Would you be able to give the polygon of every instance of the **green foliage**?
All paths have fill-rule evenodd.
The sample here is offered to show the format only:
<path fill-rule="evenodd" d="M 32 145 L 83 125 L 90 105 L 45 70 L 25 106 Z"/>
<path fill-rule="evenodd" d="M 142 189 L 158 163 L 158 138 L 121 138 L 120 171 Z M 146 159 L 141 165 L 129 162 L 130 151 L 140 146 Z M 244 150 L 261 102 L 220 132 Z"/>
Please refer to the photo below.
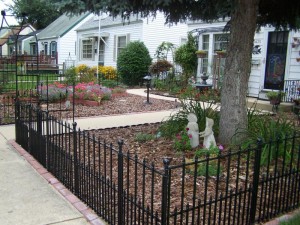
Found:
<path fill-rule="evenodd" d="M 114 80 L 102 80 L 101 83 L 102 85 L 109 88 L 113 88 L 119 85 L 119 82 Z"/>
<path fill-rule="evenodd" d="M 117 69 L 118 73 L 122 79 L 123 82 L 127 85 L 137 85 L 142 81 L 144 76 L 148 73 L 148 69 L 150 65 L 152 60 L 149 54 L 149 52 L 147 48 L 143 42 L 137 41 L 133 41 L 135 42 L 130 42 L 127 46 L 120 54 L 117 61 Z"/>
<path fill-rule="evenodd" d="M 262 149 L 262 153 L 261 164 L 265 166 L 268 161 L 271 161 L 279 157 L 280 158 L 284 157 L 288 160 L 290 156 L 289 151 L 292 147 L 292 143 L 288 141 L 283 145 L 283 144 L 276 143 L 277 140 L 281 140 L 293 135 L 295 130 L 295 124 L 291 121 L 282 115 L 276 119 L 269 115 L 263 115 L 261 111 L 257 111 L 252 108 L 248 111 L 248 130 L 238 130 L 235 135 L 242 134 L 248 138 L 241 143 L 242 148 L 246 148 L 251 145 L 256 144 L 258 139 L 261 139 L 264 144 Z M 236 137 L 234 135 L 233 139 Z"/>
<path fill-rule="evenodd" d="M 220 165 L 219 169 L 216 160 L 212 161 L 210 161 L 207 163 L 208 162 L 199 163 L 197 169 L 197 175 L 200 176 L 205 176 L 207 175 L 208 177 L 213 176 L 217 176 L 221 174 L 222 173 L 222 169 Z"/>
<path fill-rule="evenodd" d="M 173 138 L 177 134 L 184 130 L 188 122 L 187 117 L 188 113 L 193 113 L 197 116 L 198 120 L 199 131 L 205 130 L 206 116 L 214 120 L 214 125 L 213 127 L 214 133 L 217 137 L 219 130 L 219 114 L 216 106 L 211 102 L 206 103 L 198 101 L 193 101 L 189 99 L 181 99 L 182 109 L 175 114 L 170 116 L 167 121 L 166 119 L 159 128 L 161 135 L 167 138 Z"/>
<path fill-rule="evenodd" d="M 21 17 L 24 13 L 27 17 L 27 21 L 26 22 L 33 25 L 36 29 L 42 29 L 46 27 L 61 15 L 61 14 L 58 9 L 58 6 L 53 4 L 50 2 L 46 0 L 13 0 L 13 4 L 9 7 L 12 12 L 16 17 Z"/>
<path fill-rule="evenodd" d="M 135 136 L 134 140 L 140 143 L 142 143 L 155 139 L 155 136 L 153 134 L 141 133 L 137 133 Z"/>
<path fill-rule="evenodd" d="M 187 43 L 184 44 L 179 47 L 175 52 L 175 62 L 179 64 L 182 67 L 184 75 L 185 75 L 186 79 L 186 80 L 190 77 L 196 72 L 197 66 L 197 57 L 195 53 L 195 52 L 197 49 L 196 39 L 189 33 L 188 35 L 188 39 Z"/>
<path fill-rule="evenodd" d="M 285 221 L 281 221 L 279 225 L 299 225 L 300 223 L 300 214 L 299 212 L 297 213 L 293 216 L 291 217 L 293 218 L 288 219 Z"/>
<path fill-rule="evenodd" d="M 183 130 L 185 131 L 182 131 L 177 134 L 176 135 L 174 139 L 174 146 L 175 150 L 180 151 L 184 151 L 182 152 L 188 151 L 192 149 L 190 142 L 190 138 L 187 132 L 187 130 Z"/>
<path fill-rule="evenodd" d="M 74 67 L 70 67 L 72 68 L 67 69 L 64 74 L 65 78 L 64 83 L 68 85 L 72 85 L 78 82 L 79 81 L 77 77 L 76 68 Z"/>
<path fill-rule="evenodd" d="M 161 43 L 157 48 L 155 55 L 159 60 L 167 60 L 167 57 L 170 51 L 172 53 L 172 57 L 174 57 L 173 55 L 175 47 L 175 45 L 174 44 L 170 42 L 165 42 L 165 41 Z"/>

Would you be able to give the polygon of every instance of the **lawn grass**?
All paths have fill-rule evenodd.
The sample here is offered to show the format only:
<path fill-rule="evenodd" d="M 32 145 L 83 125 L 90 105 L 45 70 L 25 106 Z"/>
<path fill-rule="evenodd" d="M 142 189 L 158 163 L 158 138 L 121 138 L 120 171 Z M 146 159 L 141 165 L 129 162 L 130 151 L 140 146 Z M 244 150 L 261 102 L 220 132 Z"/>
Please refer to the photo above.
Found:
<path fill-rule="evenodd" d="M 286 221 L 284 221 L 280 222 L 280 225 L 300 225 L 300 213 L 298 213 L 291 218 Z"/>

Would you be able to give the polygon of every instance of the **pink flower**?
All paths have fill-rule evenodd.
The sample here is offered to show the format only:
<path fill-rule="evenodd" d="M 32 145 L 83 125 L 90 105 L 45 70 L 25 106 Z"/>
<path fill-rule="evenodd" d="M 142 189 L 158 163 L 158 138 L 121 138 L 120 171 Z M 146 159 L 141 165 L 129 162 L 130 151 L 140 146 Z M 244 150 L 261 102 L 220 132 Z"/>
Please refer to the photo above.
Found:
<path fill-rule="evenodd" d="M 220 145 L 218 147 L 220 151 L 224 150 L 224 146 Z"/>
<path fill-rule="evenodd" d="M 192 136 L 192 135 L 190 134 L 188 135 L 191 140 Z"/>
<path fill-rule="evenodd" d="M 186 128 L 187 131 L 189 131 L 189 128 Z"/>

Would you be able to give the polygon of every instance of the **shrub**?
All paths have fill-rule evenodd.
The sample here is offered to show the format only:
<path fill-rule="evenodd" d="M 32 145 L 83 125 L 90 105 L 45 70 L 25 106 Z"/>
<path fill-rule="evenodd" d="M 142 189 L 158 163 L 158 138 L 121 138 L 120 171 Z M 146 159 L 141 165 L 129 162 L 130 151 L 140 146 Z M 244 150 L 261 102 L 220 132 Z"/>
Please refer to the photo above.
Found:
<path fill-rule="evenodd" d="M 162 60 L 158 60 L 158 61 L 151 64 L 149 68 L 149 72 L 152 74 L 158 74 L 162 72 L 169 71 L 172 67 L 173 69 L 173 64 L 172 64 L 168 61 L 164 59 Z"/>
<path fill-rule="evenodd" d="M 76 68 L 74 67 L 72 67 L 66 70 L 64 75 L 65 77 L 64 83 L 67 85 L 72 85 L 77 82 L 78 82 L 78 76 L 76 70 Z"/>
<path fill-rule="evenodd" d="M 84 64 L 82 64 L 78 65 L 75 69 L 76 73 L 79 77 L 79 81 L 83 83 L 94 82 L 96 81 L 96 78 L 95 73 L 93 69 Z"/>
<path fill-rule="evenodd" d="M 184 44 L 179 47 L 175 52 L 175 62 L 179 64 L 182 67 L 184 75 L 187 84 L 187 82 L 188 78 L 192 76 L 196 71 L 197 67 L 197 57 L 195 53 L 195 52 L 197 49 L 196 45 L 196 41 L 192 34 L 189 34 L 187 43 Z"/>
<path fill-rule="evenodd" d="M 148 69 L 151 63 L 151 58 L 149 54 L 149 52 L 144 43 L 139 41 L 130 42 L 127 46 L 120 54 L 117 61 L 117 70 L 123 82 L 127 85 L 138 85 L 142 80 L 144 76 L 148 73 Z"/>

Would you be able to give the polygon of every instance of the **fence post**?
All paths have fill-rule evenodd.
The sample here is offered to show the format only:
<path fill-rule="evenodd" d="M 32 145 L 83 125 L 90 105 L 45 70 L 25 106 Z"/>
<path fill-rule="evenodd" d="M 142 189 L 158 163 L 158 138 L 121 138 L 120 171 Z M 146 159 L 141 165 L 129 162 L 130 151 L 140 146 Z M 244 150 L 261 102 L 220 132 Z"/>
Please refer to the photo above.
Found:
<path fill-rule="evenodd" d="M 118 158 L 118 224 L 121 225 L 125 224 L 123 220 L 124 209 L 123 204 L 123 151 L 122 153 L 123 140 L 119 140 L 118 143 L 119 147 Z"/>
<path fill-rule="evenodd" d="M 250 218 L 249 220 L 250 224 L 254 224 L 255 222 L 255 216 L 257 203 L 258 187 L 259 183 L 260 167 L 261 158 L 262 148 L 262 141 L 263 140 L 259 139 L 257 141 L 257 147 L 255 151 L 254 171 L 253 178 L 253 187 L 251 199 L 250 214 Z"/>
<path fill-rule="evenodd" d="M 168 191 L 169 169 L 169 165 L 171 160 L 169 158 L 165 158 L 163 159 L 164 167 L 164 172 L 162 186 L 162 195 L 161 212 L 161 225 L 166 225 L 167 221 L 167 215 L 168 209 L 167 211 L 168 203 Z"/>
<path fill-rule="evenodd" d="M 79 180 L 78 163 L 77 146 L 77 133 L 76 129 L 77 123 L 75 122 L 73 122 L 73 140 L 74 162 L 74 190 L 76 195 L 78 196 L 79 194 Z M 69 129 L 71 128 L 68 125 Z"/>

